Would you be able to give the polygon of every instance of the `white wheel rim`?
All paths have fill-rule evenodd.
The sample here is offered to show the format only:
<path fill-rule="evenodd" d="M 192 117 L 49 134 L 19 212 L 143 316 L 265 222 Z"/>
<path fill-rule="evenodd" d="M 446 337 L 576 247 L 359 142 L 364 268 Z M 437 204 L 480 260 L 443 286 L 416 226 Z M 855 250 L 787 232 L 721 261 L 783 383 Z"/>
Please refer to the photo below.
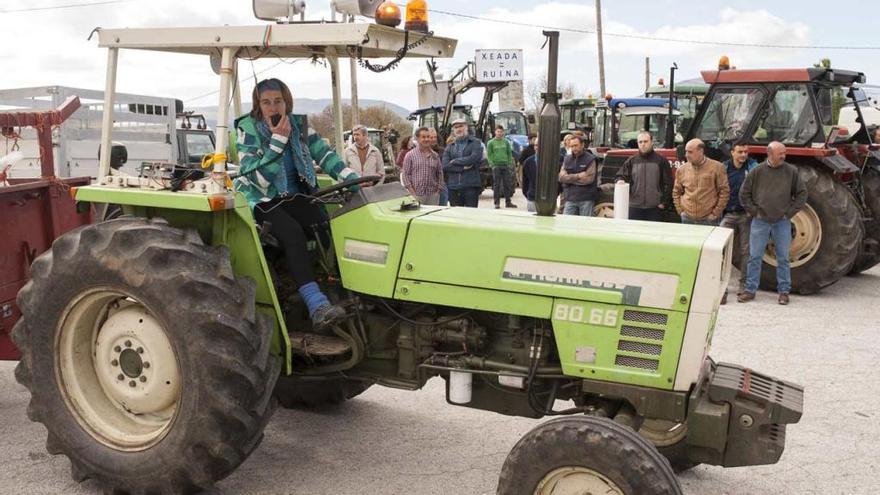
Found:
<path fill-rule="evenodd" d="M 687 427 L 685 423 L 678 423 L 671 421 L 655 419 L 645 419 L 640 427 L 638 432 L 641 436 L 649 441 L 656 447 L 664 447 L 673 445 L 679 442 L 685 438 L 687 434 Z"/>
<path fill-rule="evenodd" d="M 613 203 L 609 202 L 603 202 L 595 205 L 593 211 L 593 216 L 603 218 L 614 218 Z"/>
<path fill-rule="evenodd" d="M 57 345 L 57 380 L 67 405 L 81 426 L 98 441 L 116 450 L 135 451 L 147 449 L 164 438 L 175 416 L 180 397 L 180 375 L 175 352 L 160 322 L 140 303 L 117 292 L 104 289 L 95 289 L 81 295 L 68 305 L 61 320 Z"/>
<path fill-rule="evenodd" d="M 805 264 L 813 258 L 820 248 L 822 239 L 822 225 L 817 213 L 809 204 L 802 209 L 791 219 L 792 231 L 792 238 L 789 257 L 791 269 Z M 777 266 L 774 243 L 771 239 L 768 243 L 763 258 L 764 262 L 772 266 Z"/>
<path fill-rule="evenodd" d="M 534 491 L 534 495 L 582 495 L 586 494 L 597 495 L 624 495 L 623 491 L 611 480 L 594 470 L 580 466 L 566 466 L 554 470 L 544 476 Z"/>

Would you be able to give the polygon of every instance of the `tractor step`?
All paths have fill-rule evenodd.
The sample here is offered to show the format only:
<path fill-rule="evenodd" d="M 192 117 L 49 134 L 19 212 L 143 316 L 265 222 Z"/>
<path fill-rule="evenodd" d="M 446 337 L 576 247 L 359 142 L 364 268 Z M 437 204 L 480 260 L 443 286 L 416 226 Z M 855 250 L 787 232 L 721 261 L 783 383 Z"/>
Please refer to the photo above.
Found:
<path fill-rule="evenodd" d="M 351 351 L 351 346 L 344 340 L 336 336 L 324 335 L 312 333 L 296 332 L 292 332 L 289 336 L 293 353 L 302 355 L 313 356 L 323 356 L 327 357 L 343 355 Z"/>

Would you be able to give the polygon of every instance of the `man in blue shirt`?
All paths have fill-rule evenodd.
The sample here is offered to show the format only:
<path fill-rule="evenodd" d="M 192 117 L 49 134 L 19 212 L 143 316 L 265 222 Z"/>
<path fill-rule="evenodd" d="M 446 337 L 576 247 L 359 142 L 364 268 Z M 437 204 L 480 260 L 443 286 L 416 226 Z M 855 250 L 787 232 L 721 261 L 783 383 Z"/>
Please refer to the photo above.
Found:
<path fill-rule="evenodd" d="M 740 202 L 739 193 L 748 172 L 755 168 L 759 164 L 753 159 L 749 158 L 747 144 L 743 141 L 734 144 L 731 154 L 731 158 L 724 162 L 730 189 L 730 197 L 727 205 L 724 210 L 720 226 L 734 230 L 734 249 L 738 252 L 739 264 L 737 268 L 739 272 L 738 289 L 737 296 L 743 292 L 745 285 L 745 267 L 749 254 L 749 231 L 751 219 Z M 726 290 L 720 304 L 726 304 L 727 298 Z"/>

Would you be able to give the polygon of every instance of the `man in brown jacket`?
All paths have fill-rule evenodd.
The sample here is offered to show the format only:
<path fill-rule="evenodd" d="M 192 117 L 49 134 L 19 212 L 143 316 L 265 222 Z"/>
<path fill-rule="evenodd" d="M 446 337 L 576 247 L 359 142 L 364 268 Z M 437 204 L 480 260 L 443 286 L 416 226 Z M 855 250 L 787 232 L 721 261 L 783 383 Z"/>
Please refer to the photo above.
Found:
<path fill-rule="evenodd" d="M 687 162 L 677 169 L 672 195 L 677 212 L 681 215 L 682 223 L 717 226 L 728 202 L 730 191 L 726 171 L 722 164 L 705 156 L 705 144 L 699 139 L 693 139 L 686 144 L 685 151 Z"/>

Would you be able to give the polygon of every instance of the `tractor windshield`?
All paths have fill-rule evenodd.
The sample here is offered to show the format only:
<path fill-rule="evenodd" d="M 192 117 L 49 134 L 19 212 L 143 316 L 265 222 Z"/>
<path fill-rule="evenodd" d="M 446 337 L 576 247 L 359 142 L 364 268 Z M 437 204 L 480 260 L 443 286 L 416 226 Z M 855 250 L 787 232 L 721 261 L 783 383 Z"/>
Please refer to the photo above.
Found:
<path fill-rule="evenodd" d="M 518 112 L 501 112 L 495 115 L 495 126 L 499 125 L 503 126 L 505 133 L 511 135 L 527 135 L 528 133 L 525 115 Z"/>
<path fill-rule="evenodd" d="M 778 87 L 769 106 L 762 116 L 758 126 L 753 136 L 753 141 L 759 143 L 768 143 L 772 141 L 779 141 L 787 145 L 802 145 L 810 142 L 819 131 L 818 122 L 813 110 L 807 85 L 802 84 L 789 84 Z"/>
<path fill-rule="evenodd" d="M 692 136 L 702 139 L 704 142 L 735 141 L 743 137 L 747 128 L 762 105 L 764 98 L 764 94 L 759 88 L 719 88 L 712 95 L 710 100 L 704 102 L 706 108 Z"/>
<path fill-rule="evenodd" d="M 666 130 L 667 114 L 654 113 L 656 114 L 638 115 L 622 115 L 619 120 L 618 135 L 619 145 L 628 148 L 637 148 L 636 142 L 639 133 L 646 130 L 652 133 L 655 146 L 660 146 L 665 136 Z"/>

